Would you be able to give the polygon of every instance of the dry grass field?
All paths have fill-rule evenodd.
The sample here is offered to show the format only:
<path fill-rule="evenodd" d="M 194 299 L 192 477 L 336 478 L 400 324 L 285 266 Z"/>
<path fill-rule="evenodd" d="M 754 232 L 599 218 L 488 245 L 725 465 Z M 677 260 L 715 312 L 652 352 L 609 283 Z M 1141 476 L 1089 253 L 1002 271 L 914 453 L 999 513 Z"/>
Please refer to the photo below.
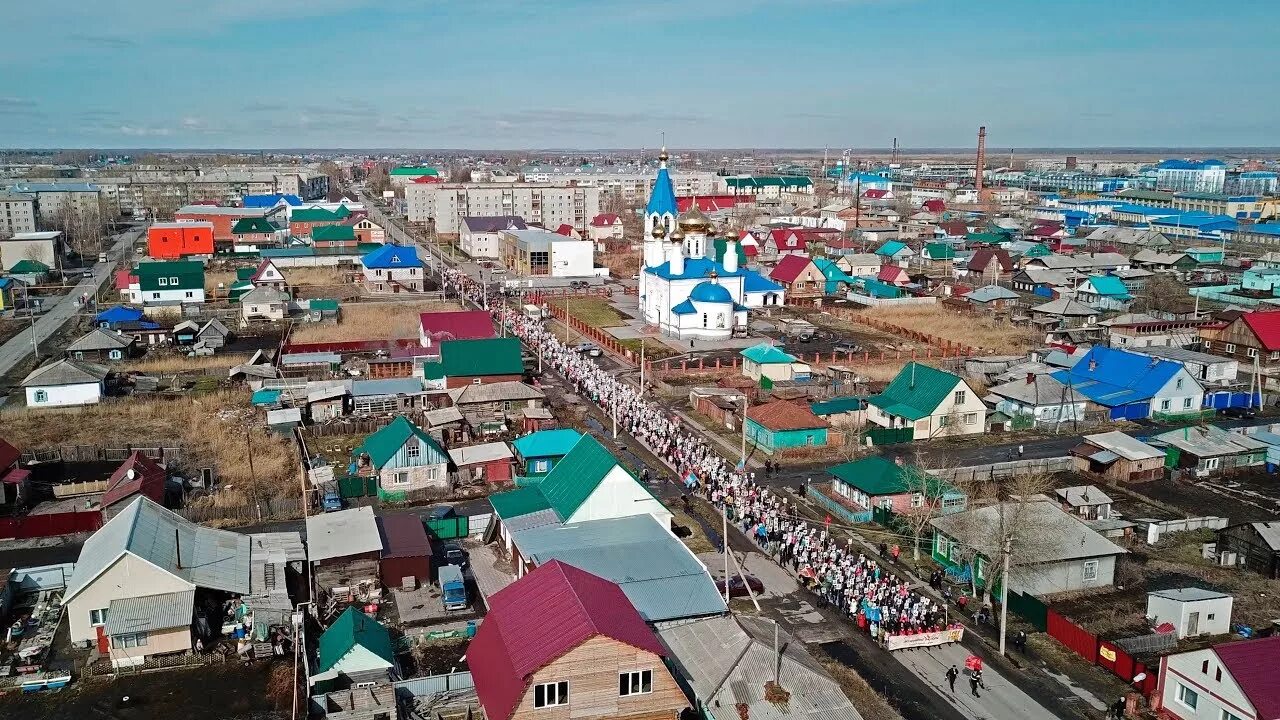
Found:
<path fill-rule="evenodd" d="M 419 315 L 424 312 L 443 311 L 455 311 L 461 309 L 459 303 L 452 301 L 428 301 L 406 302 L 386 300 L 372 302 L 344 304 L 341 309 L 342 319 L 337 325 L 323 324 L 313 324 L 297 327 L 290 338 L 292 342 L 302 343 L 306 342 L 376 340 L 389 340 L 418 337 L 420 332 Z"/>
<path fill-rule="evenodd" d="M 184 371 L 201 370 L 215 368 L 229 368 L 249 360 L 249 353 L 230 353 L 211 356 L 191 357 L 181 354 L 157 354 L 123 362 L 118 365 L 122 370 L 146 373 L 179 373 Z"/>
<path fill-rule="evenodd" d="M 136 445 L 175 440 L 183 445 L 183 472 L 190 474 L 200 467 L 213 466 L 221 486 L 230 488 L 223 499 L 228 502 L 234 497 L 294 497 L 299 493 L 297 452 L 289 439 L 266 430 L 259 412 L 249 406 L 249 391 L 223 391 L 172 398 L 163 397 L 125 398 L 98 405 L 60 410 L 18 408 L 0 411 L 0 424 L 7 440 L 21 450 L 63 445 Z M 253 455 L 253 470 L 246 459 L 251 447 Z"/>
<path fill-rule="evenodd" d="M 1019 354 L 1036 346 L 1036 336 L 1027 328 L 1015 327 L 1005 320 L 999 320 L 979 314 L 964 315 L 945 309 L 939 305 L 870 309 L 861 314 L 911 330 L 970 345 L 998 354 Z"/>

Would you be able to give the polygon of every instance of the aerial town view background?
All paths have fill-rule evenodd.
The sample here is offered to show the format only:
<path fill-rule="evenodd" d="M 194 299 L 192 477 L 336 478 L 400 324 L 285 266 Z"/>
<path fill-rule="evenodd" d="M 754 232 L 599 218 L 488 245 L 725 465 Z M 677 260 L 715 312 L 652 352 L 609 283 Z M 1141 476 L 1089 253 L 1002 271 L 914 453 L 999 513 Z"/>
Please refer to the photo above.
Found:
<path fill-rule="evenodd" d="M 1280 719 L 1280 160 L 1274 63 L 1247 33 L 1280 25 L 1280 8 L 1261 3 L 1133 5 L 994 1 L 975 8 L 919 1 L 427 3 L 138 3 L 20 8 L 1 51 L 0 128 L 0 717 L 240 720 L 649 720 Z"/>

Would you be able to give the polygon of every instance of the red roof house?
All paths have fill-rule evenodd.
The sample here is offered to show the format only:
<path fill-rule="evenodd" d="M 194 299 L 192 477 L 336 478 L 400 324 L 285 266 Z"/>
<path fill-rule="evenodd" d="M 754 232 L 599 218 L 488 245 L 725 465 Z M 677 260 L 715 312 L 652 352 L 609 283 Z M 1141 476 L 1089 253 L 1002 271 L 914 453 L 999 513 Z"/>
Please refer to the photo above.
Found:
<path fill-rule="evenodd" d="M 561 224 L 554 232 L 557 234 L 567 237 L 575 237 L 578 235 L 572 225 L 566 224 Z"/>
<path fill-rule="evenodd" d="M 785 255 L 769 274 L 770 279 L 786 288 L 788 300 L 819 297 L 824 294 L 826 278 L 807 255 Z"/>
<path fill-rule="evenodd" d="M 941 199 L 934 198 L 925 201 L 922 205 L 922 209 L 929 212 L 936 213 L 944 212 L 946 209 L 946 203 Z"/>
<path fill-rule="evenodd" d="M 1273 311 L 1258 311 L 1245 313 L 1239 317 L 1253 333 L 1261 344 L 1262 348 L 1269 351 L 1280 350 L 1280 310 Z"/>
<path fill-rule="evenodd" d="M 1053 224 L 1042 224 L 1033 228 L 1030 235 L 1039 238 L 1064 238 L 1069 235 L 1062 226 Z"/>
<path fill-rule="evenodd" d="M 982 247 L 977 249 L 966 267 L 969 274 L 983 276 L 996 276 L 1011 273 L 1013 269 L 1013 262 L 1007 251 L 1001 248 Z"/>
<path fill-rule="evenodd" d="M 969 231 L 968 224 L 963 221 L 944 221 L 937 223 L 936 227 L 941 228 L 948 237 L 962 238 L 966 236 Z"/>
<path fill-rule="evenodd" d="M 1207 648 L 1162 656 L 1153 705 L 1161 717 L 1180 718 L 1210 717 L 1215 718 L 1248 718 L 1258 720 L 1280 720 L 1280 635 L 1259 639 L 1219 643 Z"/>
<path fill-rule="evenodd" d="M 134 497 L 139 494 L 144 495 L 156 503 L 163 505 L 167 475 L 165 469 L 149 457 L 138 451 L 134 451 L 126 460 L 108 479 L 106 491 L 100 503 L 101 509 L 106 510 L 116 504 Z"/>
<path fill-rule="evenodd" d="M 123 292 L 128 290 L 131 284 L 139 284 L 140 281 L 137 275 L 128 270 L 117 270 L 114 275 L 114 286 L 116 290 Z"/>
<path fill-rule="evenodd" d="M 444 181 L 441 177 L 433 175 L 424 175 L 414 179 L 412 182 L 418 184 L 425 184 L 440 183 Z"/>
<path fill-rule="evenodd" d="M 696 200 L 698 209 L 705 214 L 733 208 L 740 204 L 755 203 L 755 196 L 738 196 L 726 194 L 720 195 L 712 195 L 692 197 L 680 197 L 676 199 L 678 212 L 682 213 L 687 212 Z"/>
<path fill-rule="evenodd" d="M 602 228 L 611 227 L 623 223 L 617 214 L 611 213 L 603 213 L 593 217 L 590 223 L 592 227 Z"/>
<path fill-rule="evenodd" d="M 876 279 L 881 282 L 890 284 L 896 286 L 905 286 L 911 282 L 909 275 L 905 269 L 898 265 L 886 264 L 880 266 Z"/>
<path fill-rule="evenodd" d="M 882 189 L 868 189 L 863 193 L 863 197 L 869 199 L 884 199 L 888 194 L 888 190 Z"/>
<path fill-rule="evenodd" d="M 486 339 L 496 337 L 492 320 L 488 312 L 481 310 L 473 311 L 452 311 L 421 313 L 420 318 L 420 344 L 424 347 L 431 347 L 443 341 L 454 340 Z"/>
<path fill-rule="evenodd" d="M 557 707 L 556 717 L 592 718 L 675 717 L 689 704 L 662 662 L 667 652 L 618 585 L 555 559 L 535 569 L 491 597 L 489 611 L 466 652 L 477 696 L 489 720 L 542 717 L 546 708 Z M 608 692 L 591 692 L 586 688 L 606 688 Z"/>

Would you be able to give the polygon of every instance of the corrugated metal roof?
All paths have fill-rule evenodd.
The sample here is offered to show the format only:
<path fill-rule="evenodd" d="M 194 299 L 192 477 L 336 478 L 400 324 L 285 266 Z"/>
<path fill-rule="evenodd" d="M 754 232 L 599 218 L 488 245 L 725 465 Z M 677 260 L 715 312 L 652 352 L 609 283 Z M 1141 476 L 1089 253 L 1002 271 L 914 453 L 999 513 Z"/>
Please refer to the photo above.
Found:
<path fill-rule="evenodd" d="M 1269 638 L 1236 642 L 1221 643 L 1212 648 L 1257 712 L 1260 718 L 1280 718 L 1280 674 L 1275 671 L 1277 653 L 1280 653 L 1280 635 Z"/>
<path fill-rule="evenodd" d="M 115 635 L 183 627 L 192 624 L 194 605 L 194 589 L 175 592 L 118 599 L 110 601 L 105 631 L 109 635 Z"/>
<path fill-rule="evenodd" d="M 685 546 L 650 515 L 644 515 L 534 528 L 514 534 L 515 543 L 520 549 L 522 556 L 538 564 L 560 560 L 619 584 L 638 611 L 650 622 L 723 613 L 727 609 L 705 567 Z"/>
<path fill-rule="evenodd" d="M 125 552 L 129 552 L 196 586 L 243 594 L 249 592 L 250 543 L 247 535 L 195 525 L 144 497 L 139 497 L 90 537 L 83 546 L 65 597 L 69 601 Z"/>
<path fill-rule="evenodd" d="M 1268 448 L 1267 444 L 1249 436 L 1224 430 L 1212 425 L 1176 429 L 1155 436 L 1153 440 L 1175 447 L 1188 454 L 1201 458 L 1264 452 Z"/>
<path fill-rule="evenodd" d="M 513 440 L 512 445 L 522 458 L 532 458 L 562 456 L 568 453 L 578 441 L 582 435 L 578 431 L 570 428 L 556 429 L 537 431 Z"/>
<path fill-rule="evenodd" d="M 1012 522 L 1027 528 L 1034 528 L 1037 535 L 1047 539 L 1052 538 L 1058 545 L 1038 547 L 1034 557 L 1021 557 L 1015 564 L 1047 563 L 1123 554 L 1127 552 L 1060 508 L 1055 502 L 1045 499 L 1025 503 L 1007 502 L 964 511 L 933 519 L 930 523 L 943 533 L 971 547 L 989 548 L 1001 546 L 998 534 L 1002 525 L 1001 512 L 1005 513 L 1004 522 Z"/>
<path fill-rule="evenodd" d="M 513 453 L 505 442 L 498 441 L 453 449 L 449 451 L 450 458 L 458 467 L 473 464 L 513 458 Z"/>
<path fill-rule="evenodd" d="M 506 720 L 518 705 L 533 674 L 592 637 L 605 636 L 657 656 L 665 654 L 662 645 L 617 585 L 591 573 L 564 563 L 553 561 L 539 567 L 489 598 L 490 609 L 467 651 L 479 698 L 491 720 Z"/>
<path fill-rule="evenodd" d="M 1163 457 L 1165 453 L 1153 447 L 1119 431 L 1111 431 L 1104 433 L 1084 436 L 1084 440 L 1095 446 L 1111 452 L 1130 461 L 1135 461 Z"/>
<path fill-rule="evenodd" d="M 1215 599 L 1231 598 L 1231 596 L 1225 593 L 1199 588 L 1176 588 L 1178 589 L 1163 590 L 1150 592 L 1149 595 L 1182 602 L 1190 602 Z"/>
<path fill-rule="evenodd" d="M 383 558 L 414 557 L 428 557 L 432 554 L 431 545 L 421 518 L 412 512 L 379 516 L 377 520 L 380 530 Z"/>
<path fill-rule="evenodd" d="M 778 631 L 782 657 L 779 665 L 773 649 L 774 625 L 761 618 L 723 616 L 658 629 L 658 637 L 666 647 L 677 669 L 687 680 L 696 698 L 715 720 L 740 720 L 737 704 L 747 704 L 747 716 L 753 720 L 791 720 L 798 717 L 814 720 L 861 720 L 861 716 L 838 685 L 805 650 L 803 645 L 786 633 Z M 780 685 L 792 694 L 786 705 L 776 705 L 764 699 L 765 684 L 774 679 L 776 669 Z"/>
<path fill-rule="evenodd" d="M 356 380 L 351 383 L 351 396 L 356 397 L 386 396 L 393 395 L 414 395 L 423 393 L 423 385 L 421 380 L 412 378 L 393 378 Z"/>
<path fill-rule="evenodd" d="M 380 551 L 383 545 L 372 508 L 366 506 L 334 512 L 308 516 L 306 520 L 306 538 L 310 561 L 316 561 Z"/>
<path fill-rule="evenodd" d="M 568 520 L 591 495 L 608 474 L 619 464 L 616 458 L 592 436 L 587 435 L 580 438 L 572 450 L 553 467 L 538 488 L 552 508 L 556 510 L 562 520 Z"/>
<path fill-rule="evenodd" d="M 959 376 L 915 362 L 909 362 L 880 395 L 869 398 L 869 402 L 892 414 L 916 421 L 933 413 L 958 383 L 964 383 Z"/>

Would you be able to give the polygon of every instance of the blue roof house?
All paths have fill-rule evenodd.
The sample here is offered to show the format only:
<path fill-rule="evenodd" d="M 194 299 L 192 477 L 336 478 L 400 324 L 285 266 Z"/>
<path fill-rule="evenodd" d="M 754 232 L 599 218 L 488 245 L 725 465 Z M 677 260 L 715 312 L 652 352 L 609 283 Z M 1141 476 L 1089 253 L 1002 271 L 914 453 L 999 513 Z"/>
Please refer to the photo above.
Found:
<path fill-rule="evenodd" d="M 785 287 L 761 275 L 753 270 L 745 270 L 743 274 L 743 304 L 750 308 L 755 308 L 785 304 Z"/>
<path fill-rule="evenodd" d="M 899 265 L 905 267 L 911 257 L 915 255 L 914 251 L 904 243 L 900 241 L 888 241 L 879 247 L 874 253 L 882 258 L 886 258 Z"/>
<path fill-rule="evenodd" d="M 1100 310 L 1126 310 L 1133 300 L 1128 288 L 1120 278 L 1108 275 L 1095 275 L 1087 278 L 1076 288 L 1077 300 Z"/>
<path fill-rule="evenodd" d="M 577 430 L 562 428 L 534 432 L 516 439 L 512 443 L 526 476 L 535 477 L 545 476 L 574 446 L 582 436 Z"/>
<path fill-rule="evenodd" d="M 1111 420 L 1131 420 L 1197 414 L 1201 412 L 1204 394 L 1203 387 L 1183 364 L 1113 348 L 1094 346 L 1071 368 L 1055 372 L 1052 377 L 1095 404 L 1109 409 Z"/>
<path fill-rule="evenodd" d="M 424 266 L 415 248 L 386 243 L 361 258 L 361 263 L 364 269 L 364 283 L 368 291 L 374 293 L 387 293 L 418 292 L 424 289 Z"/>
<path fill-rule="evenodd" d="M 298 195 L 291 194 L 272 193 L 274 194 L 244 195 L 242 198 L 244 208 L 272 208 L 282 204 L 295 207 L 301 206 L 303 202 Z"/>
<path fill-rule="evenodd" d="M 825 278 L 824 295 L 835 295 L 841 293 L 841 285 L 852 286 L 856 281 L 838 267 L 835 262 L 827 258 L 814 258 L 813 262 Z"/>

